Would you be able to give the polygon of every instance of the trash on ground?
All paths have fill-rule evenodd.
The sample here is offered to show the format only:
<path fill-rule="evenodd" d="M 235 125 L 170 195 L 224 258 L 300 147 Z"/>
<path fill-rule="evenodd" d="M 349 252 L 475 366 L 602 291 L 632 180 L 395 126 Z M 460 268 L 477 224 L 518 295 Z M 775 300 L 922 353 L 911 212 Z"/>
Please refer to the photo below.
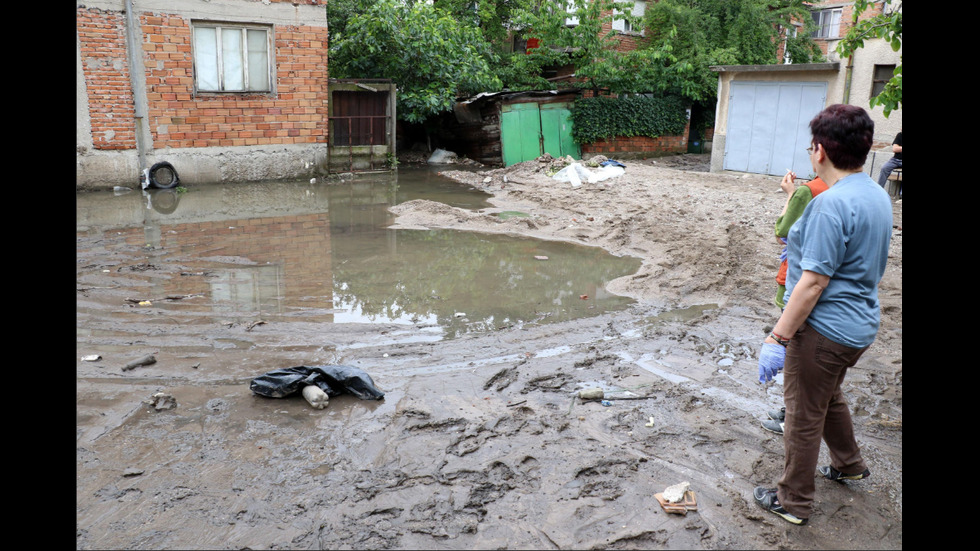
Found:
<path fill-rule="evenodd" d="M 154 407 L 157 411 L 173 409 L 177 407 L 177 401 L 172 395 L 161 392 L 157 392 L 149 400 L 144 403 Z"/>
<path fill-rule="evenodd" d="M 685 481 L 671 486 L 665 489 L 662 494 L 667 501 L 671 503 L 675 503 L 682 500 L 686 491 L 690 488 L 690 483 Z"/>
<path fill-rule="evenodd" d="M 696 496 L 694 492 L 688 489 L 690 485 L 687 481 L 669 487 L 662 492 L 654 495 L 666 513 L 672 513 L 686 515 L 688 511 L 697 511 L 697 505 Z"/>
<path fill-rule="evenodd" d="M 584 389 L 579 392 L 579 398 L 583 400 L 602 400 L 604 397 L 604 391 L 599 388 L 591 388 L 589 389 Z"/>
<path fill-rule="evenodd" d="M 316 409 L 324 409 L 329 403 L 329 397 L 325 392 L 315 385 L 308 385 L 303 388 L 302 394 L 309 404 Z"/>
<path fill-rule="evenodd" d="M 457 154 L 453 152 L 442 149 L 436 149 L 426 162 L 429 164 L 452 164 L 457 158 Z"/>
<path fill-rule="evenodd" d="M 649 419 L 649 422 L 644 425 L 647 427 L 653 427 L 654 425 L 654 418 L 652 415 Z"/>
<path fill-rule="evenodd" d="M 604 406 L 609 407 L 607 406 L 612 406 L 612 402 L 608 400 L 602 400 L 601 403 Z"/>
<path fill-rule="evenodd" d="M 151 354 L 130 362 L 125 365 L 122 369 L 122 371 L 128 371 L 133 369 L 137 367 L 149 365 L 156 363 L 156 359 L 154 355 Z"/>
<path fill-rule="evenodd" d="M 538 260 L 546 260 L 550 259 L 546 256 L 542 255 L 535 255 L 534 258 Z"/>
<path fill-rule="evenodd" d="M 686 491 L 682 501 L 677 503 L 671 503 L 666 501 L 661 494 L 655 494 L 655 497 L 663 508 L 665 512 L 677 514 L 686 515 L 688 511 L 696 511 L 697 507 L 696 494 L 692 491 Z"/>
<path fill-rule="evenodd" d="M 81 357 L 81 361 L 92 362 L 96 362 L 101 360 L 103 358 L 99 355 L 88 355 Z"/>
<path fill-rule="evenodd" d="M 558 171 L 552 178 L 561 182 L 570 182 L 573 187 L 579 187 L 583 182 L 595 183 L 619 176 L 625 173 L 624 167 L 610 164 L 601 166 L 595 171 L 590 170 L 578 163 L 573 163 Z"/>
<path fill-rule="evenodd" d="M 626 168 L 626 165 L 620 162 L 615 160 L 610 159 L 600 163 L 601 168 L 602 167 L 609 166 L 613 166 L 617 167 Z"/>
<path fill-rule="evenodd" d="M 573 163 L 558 171 L 552 178 L 560 182 L 570 182 L 573 187 L 580 187 L 583 179 L 588 182 L 593 173 L 578 163 Z"/>
<path fill-rule="evenodd" d="M 381 400 L 385 394 L 376 387 L 372 378 L 361 369 L 349 366 L 337 365 L 326 365 L 324 366 L 299 366 L 275 370 L 255 378 L 250 382 L 250 389 L 253 393 L 270 398 L 283 398 L 298 392 L 310 385 L 314 385 L 331 397 L 347 393 L 366 400 Z"/>

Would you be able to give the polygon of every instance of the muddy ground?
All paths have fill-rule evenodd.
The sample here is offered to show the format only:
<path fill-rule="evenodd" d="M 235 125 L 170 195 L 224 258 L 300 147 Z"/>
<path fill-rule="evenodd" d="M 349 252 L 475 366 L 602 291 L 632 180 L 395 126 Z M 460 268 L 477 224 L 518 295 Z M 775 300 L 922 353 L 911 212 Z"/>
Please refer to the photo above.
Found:
<path fill-rule="evenodd" d="M 448 228 L 517 234 L 603 247 L 612 253 L 642 258 L 640 272 L 613 282 L 608 289 L 638 300 L 629 310 L 558 324 L 510 327 L 440 342 L 412 342 L 412 328 L 204 317 L 171 303 L 140 309 L 128 301 L 155 278 L 171 278 L 189 267 L 171 255 L 146 263 L 146 250 L 116 247 L 106 256 L 96 236 L 79 233 L 77 257 L 77 549 L 175 549 L 652 549 L 902 549 L 902 209 L 897 201 L 888 270 L 880 288 L 883 319 L 877 340 L 847 376 L 845 388 L 871 479 L 844 484 L 817 479 L 816 505 L 808 527 L 795 527 L 759 509 L 751 497 L 755 485 L 774 485 L 782 469 L 783 441 L 760 427 L 766 411 L 781 405 L 781 385 L 757 383 L 757 352 L 779 312 L 772 302 L 779 250 L 771 229 L 785 199 L 775 177 L 709 172 L 707 154 L 629 161 L 624 176 L 578 187 L 550 179 L 551 162 L 528 161 L 505 169 L 445 171 L 446 175 L 493 193 L 494 208 L 475 213 L 422 200 L 394 206 L 399 228 Z M 336 396 L 325 410 L 314 410 L 301 397 L 270 399 L 251 394 L 247 383 L 268 368 L 331 363 L 351 365 L 367 371 L 386 395 L 380 402 Z M 698 508 L 684 515 L 666 513 L 652 496 L 679 482 L 690 482 Z M 577 399 L 578 390 L 602 387 L 610 405 Z M 153 353 L 158 362 L 123 371 L 126 361 Z M 157 391 L 172 397 L 172 403 L 149 403 Z M 521 211 L 529 217 L 497 218 L 498 211 Z M 85 354 L 101 354 L 100 362 L 81 361 Z"/>

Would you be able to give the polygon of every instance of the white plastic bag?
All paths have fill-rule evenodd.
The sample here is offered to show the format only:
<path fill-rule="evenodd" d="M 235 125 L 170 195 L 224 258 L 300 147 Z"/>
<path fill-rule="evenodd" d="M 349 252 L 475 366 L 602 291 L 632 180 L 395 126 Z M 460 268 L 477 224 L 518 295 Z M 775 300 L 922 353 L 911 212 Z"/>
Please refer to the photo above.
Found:
<path fill-rule="evenodd" d="M 582 183 L 582 179 L 592 183 L 593 173 L 578 163 L 573 163 L 558 171 L 553 177 L 555 180 L 563 182 L 570 182 L 573 187 L 579 187 Z"/>
<path fill-rule="evenodd" d="M 572 187 L 579 187 L 583 181 L 591 184 L 599 182 L 625 174 L 625 168 L 618 166 L 610 165 L 599 167 L 596 171 L 592 171 L 578 163 L 572 163 L 559 171 L 552 177 L 557 180 L 564 182 L 571 182 Z"/>
<path fill-rule="evenodd" d="M 623 167 L 611 165 L 606 165 L 598 168 L 594 175 L 595 179 L 594 182 L 597 182 L 620 176 L 625 173 L 625 169 Z M 591 179 L 589 183 L 594 183 Z"/>
<path fill-rule="evenodd" d="M 451 164 L 455 162 L 457 158 L 457 153 L 441 149 L 436 149 L 426 162 L 429 164 Z"/>

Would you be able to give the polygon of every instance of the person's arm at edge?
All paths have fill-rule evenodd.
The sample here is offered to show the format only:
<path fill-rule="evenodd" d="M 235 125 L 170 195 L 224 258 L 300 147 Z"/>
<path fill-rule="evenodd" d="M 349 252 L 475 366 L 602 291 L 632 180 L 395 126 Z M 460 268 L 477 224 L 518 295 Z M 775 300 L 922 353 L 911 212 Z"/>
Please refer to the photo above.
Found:
<path fill-rule="evenodd" d="M 780 215 L 775 224 L 775 235 L 777 239 L 786 237 L 791 227 L 799 218 L 812 198 L 812 194 L 809 188 L 804 185 L 799 187 L 791 193 L 786 202 Z"/>

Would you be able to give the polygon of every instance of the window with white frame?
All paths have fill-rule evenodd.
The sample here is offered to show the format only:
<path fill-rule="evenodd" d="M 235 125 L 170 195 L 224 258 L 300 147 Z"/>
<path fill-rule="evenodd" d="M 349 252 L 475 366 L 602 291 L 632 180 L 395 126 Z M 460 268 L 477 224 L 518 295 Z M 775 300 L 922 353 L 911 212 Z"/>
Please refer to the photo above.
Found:
<path fill-rule="evenodd" d="M 622 12 L 618 10 L 614 10 L 614 19 L 612 25 L 613 29 L 623 33 L 636 34 L 642 34 L 642 18 L 645 12 L 645 8 L 646 2 L 642 0 L 634 0 L 631 12 L 638 20 L 635 26 L 624 19 L 616 18 L 616 16 Z M 617 4 L 621 1 L 617 0 Z"/>
<path fill-rule="evenodd" d="M 565 19 L 565 24 L 570 27 L 579 25 L 579 20 L 576 14 L 577 12 L 577 8 L 573 0 L 568 0 L 565 2 L 566 6 L 566 12 L 571 15 Z"/>
<path fill-rule="evenodd" d="M 813 20 L 817 28 L 811 36 L 814 38 L 838 38 L 840 35 L 840 23 L 842 12 L 840 7 L 835 9 L 825 9 L 812 12 Z"/>
<path fill-rule="evenodd" d="M 250 25 L 218 24 L 199 22 L 193 24 L 193 40 L 195 83 L 197 91 L 206 92 L 271 92 L 272 58 L 269 53 L 271 49 L 272 29 L 267 26 Z"/>

